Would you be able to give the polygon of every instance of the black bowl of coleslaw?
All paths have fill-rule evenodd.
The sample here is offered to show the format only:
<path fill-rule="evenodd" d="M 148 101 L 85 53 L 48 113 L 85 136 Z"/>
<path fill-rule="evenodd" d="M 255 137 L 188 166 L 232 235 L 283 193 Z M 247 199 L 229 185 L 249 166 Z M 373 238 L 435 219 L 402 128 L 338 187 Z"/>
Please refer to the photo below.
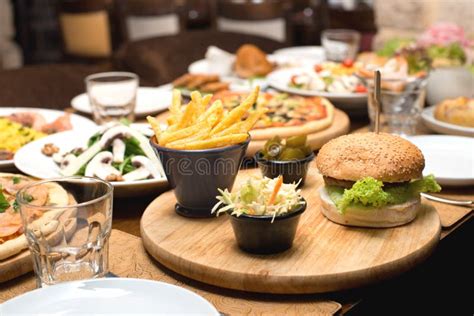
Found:
<path fill-rule="evenodd" d="M 284 251 L 292 247 L 301 214 L 306 210 L 307 204 L 303 197 L 301 199 L 302 203 L 295 206 L 291 211 L 277 216 L 267 215 L 251 215 L 243 213 L 239 215 L 230 215 L 232 211 L 228 212 L 236 240 L 239 248 L 247 252 L 257 254 L 272 254 Z"/>

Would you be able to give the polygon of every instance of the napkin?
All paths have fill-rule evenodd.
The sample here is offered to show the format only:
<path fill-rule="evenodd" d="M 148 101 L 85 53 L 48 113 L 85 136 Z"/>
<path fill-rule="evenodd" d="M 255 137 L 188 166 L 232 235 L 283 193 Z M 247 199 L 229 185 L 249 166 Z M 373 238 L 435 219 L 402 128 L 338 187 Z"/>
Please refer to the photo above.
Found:
<path fill-rule="evenodd" d="M 209 46 L 206 52 L 205 57 L 206 61 L 208 62 L 209 68 L 212 72 L 220 75 L 221 76 L 226 76 L 231 75 L 232 71 L 232 67 L 235 60 L 235 55 L 234 55 L 215 46 Z"/>

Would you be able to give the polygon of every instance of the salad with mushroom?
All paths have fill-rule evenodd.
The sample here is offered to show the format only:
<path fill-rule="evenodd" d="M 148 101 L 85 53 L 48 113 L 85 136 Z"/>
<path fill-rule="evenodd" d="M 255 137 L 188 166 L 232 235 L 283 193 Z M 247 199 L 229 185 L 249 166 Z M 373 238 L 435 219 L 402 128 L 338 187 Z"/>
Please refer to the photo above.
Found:
<path fill-rule="evenodd" d="M 288 85 L 289 87 L 304 90 L 311 90 L 320 92 L 341 93 L 367 93 L 367 90 L 360 79 L 353 74 L 359 69 L 360 65 L 349 59 L 341 63 L 327 62 L 315 65 L 313 69 L 306 69 L 293 75 Z"/>
<path fill-rule="evenodd" d="M 78 148 L 68 151 L 62 151 L 53 144 L 45 144 L 41 153 L 51 157 L 60 168 L 60 172 L 62 176 L 82 175 L 93 177 L 97 177 L 109 181 L 133 181 L 149 179 L 161 179 L 165 178 L 163 169 L 161 163 L 157 157 L 149 143 L 148 135 L 141 131 L 121 123 L 113 123 L 104 126 L 97 132 L 89 138 L 85 148 Z"/>

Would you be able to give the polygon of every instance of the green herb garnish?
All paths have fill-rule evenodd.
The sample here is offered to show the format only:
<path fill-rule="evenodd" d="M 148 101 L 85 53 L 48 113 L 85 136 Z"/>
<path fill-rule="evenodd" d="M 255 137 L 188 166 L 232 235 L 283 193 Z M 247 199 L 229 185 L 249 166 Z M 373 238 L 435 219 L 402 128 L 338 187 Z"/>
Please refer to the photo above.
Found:
<path fill-rule="evenodd" d="M 19 212 L 20 208 L 18 203 L 16 199 L 15 198 L 15 202 L 14 200 L 12 207 L 13 205 L 13 209 L 15 212 Z"/>
<path fill-rule="evenodd" d="M 0 188 L 0 213 L 6 212 L 4 211 L 10 207 L 10 206 L 9 202 L 8 202 L 3 193 L 2 191 L 1 193 L 1 185 Z"/>
<path fill-rule="evenodd" d="M 14 176 L 12 179 L 13 184 L 17 184 L 20 183 L 21 179 L 20 177 Z"/>
<path fill-rule="evenodd" d="M 35 198 L 31 195 L 27 193 L 23 193 L 23 194 L 22 198 L 27 202 L 29 203 L 33 201 L 34 199 Z"/>

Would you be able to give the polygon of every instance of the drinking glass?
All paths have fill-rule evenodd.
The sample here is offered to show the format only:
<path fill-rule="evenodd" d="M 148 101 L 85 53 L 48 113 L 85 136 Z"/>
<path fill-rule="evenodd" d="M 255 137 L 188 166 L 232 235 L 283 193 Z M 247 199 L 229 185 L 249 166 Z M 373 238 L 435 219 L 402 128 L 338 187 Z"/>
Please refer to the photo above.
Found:
<path fill-rule="evenodd" d="M 99 125 L 111 121 L 118 121 L 125 118 L 133 122 L 136 103 L 136 99 L 139 80 L 137 74 L 126 72 L 105 72 L 88 76 L 85 80 L 87 91 L 93 114 L 94 119 Z"/>
<path fill-rule="evenodd" d="M 103 277 L 108 271 L 108 242 L 111 230 L 112 218 L 113 188 L 109 183 L 97 178 L 75 176 L 36 182 L 26 186 L 17 193 L 17 205 L 20 211 L 24 226 L 24 231 L 33 260 L 38 287 L 49 286 L 60 282 Z"/>
<path fill-rule="evenodd" d="M 390 80 L 390 85 L 395 85 L 397 82 L 405 86 L 404 90 L 399 92 L 381 89 L 381 106 L 379 126 L 380 131 L 406 136 L 416 134 L 417 127 L 424 106 L 426 95 L 426 80 L 421 80 L 414 85 L 414 83 L 405 84 L 404 82 Z M 372 85 L 369 85 L 368 92 L 368 110 L 371 124 L 370 125 L 371 130 L 374 131 L 375 127 L 376 104 L 374 96 L 374 89 Z"/>
<path fill-rule="evenodd" d="M 325 51 L 326 57 L 329 61 L 341 62 L 346 59 L 355 59 L 359 49 L 360 41 L 361 36 L 359 32 L 353 30 L 343 29 L 329 29 L 322 32 L 321 39 L 322 45 Z"/>

